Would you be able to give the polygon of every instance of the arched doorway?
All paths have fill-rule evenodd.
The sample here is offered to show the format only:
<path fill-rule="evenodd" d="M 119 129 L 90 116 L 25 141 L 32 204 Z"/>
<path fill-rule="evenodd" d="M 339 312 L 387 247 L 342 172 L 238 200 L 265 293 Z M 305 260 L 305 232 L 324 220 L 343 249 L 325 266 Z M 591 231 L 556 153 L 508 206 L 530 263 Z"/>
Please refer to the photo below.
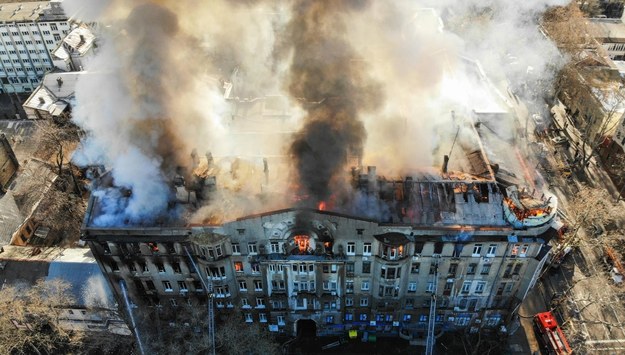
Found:
<path fill-rule="evenodd" d="M 307 338 L 315 338 L 317 334 L 317 325 L 315 321 L 310 319 L 301 319 L 296 321 L 296 333 L 298 337 Z"/>

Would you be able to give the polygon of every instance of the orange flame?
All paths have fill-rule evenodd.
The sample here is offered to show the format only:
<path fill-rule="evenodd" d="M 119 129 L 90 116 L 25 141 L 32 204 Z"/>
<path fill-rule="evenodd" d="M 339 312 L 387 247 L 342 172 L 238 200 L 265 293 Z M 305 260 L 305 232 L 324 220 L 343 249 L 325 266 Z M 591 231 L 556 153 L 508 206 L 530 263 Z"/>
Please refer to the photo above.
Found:
<path fill-rule="evenodd" d="M 318 210 L 322 211 L 326 210 L 326 202 L 324 201 L 320 201 L 318 204 Z"/>

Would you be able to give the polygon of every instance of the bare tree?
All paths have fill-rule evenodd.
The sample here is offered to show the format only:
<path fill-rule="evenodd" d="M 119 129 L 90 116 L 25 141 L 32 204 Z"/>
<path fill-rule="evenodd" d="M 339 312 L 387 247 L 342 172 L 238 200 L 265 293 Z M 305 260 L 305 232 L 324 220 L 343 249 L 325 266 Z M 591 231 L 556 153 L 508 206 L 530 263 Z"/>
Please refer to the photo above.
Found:
<path fill-rule="evenodd" d="M 57 279 L 52 281 L 40 281 L 31 287 L 18 287 L 14 286 L 4 287 L 0 293 L 0 348 L 0 354 L 54 354 L 71 352 L 79 347 L 81 340 L 81 334 L 64 329 L 59 322 L 63 306 L 71 305 L 75 303 L 69 290 L 70 285 Z"/>
<path fill-rule="evenodd" d="M 182 302 L 174 307 L 157 306 L 140 308 L 136 315 L 137 325 L 142 343 L 148 352 L 153 352 L 177 354 L 205 354 L 209 352 L 211 343 L 208 335 L 207 310 L 205 306 L 187 304 Z M 242 314 L 234 312 L 224 312 L 216 321 L 216 350 L 217 354 L 242 355 L 266 355 L 278 354 L 279 347 L 268 330 L 265 323 L 245 323 Z"/>

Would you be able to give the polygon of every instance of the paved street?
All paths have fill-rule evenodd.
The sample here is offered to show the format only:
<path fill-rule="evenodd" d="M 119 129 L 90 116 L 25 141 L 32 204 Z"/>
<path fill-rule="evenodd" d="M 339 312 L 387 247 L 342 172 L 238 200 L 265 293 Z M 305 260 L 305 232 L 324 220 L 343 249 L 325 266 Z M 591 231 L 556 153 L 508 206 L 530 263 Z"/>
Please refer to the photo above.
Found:
<path fill-rule="evenodd" d="M 603 254 L 598 237 L 588 235 L 585 230 L 580 229 L 581 241 L 575 251 L 570 253 L 559 268 L 547 270 L 542 276 L 540 281 L 528 295 L 519 312 L 520 320 L 525 332 L 531 353 L 539 348 L 532 327 L 532 317 L 535 313 L 551 310 L 558 318 L 573 349 L 580 353 L 597 353 L 616 354 L 625 352 L 625 331 L 623 324 L 625 317 L 625 308 L 622 301 L 624 293 L 622 288 L 613 284 L 608 273 L 609 269 L 602 260 Z M 567 207 L 581 185 L 569 171 L 567 162 L 572 160 L 570 149 L 563 145 L 555 146 L 547 139 L 540 143 L 546 153 L 542 159 L 537 158 L 534 163 L 538 170 L 537 185 L 544 183 L 548 189 L 556 194 L 559 200 L 559 206 L 566 216 Z M 597 165 L 594 159 L 588 169 L 589 179 L 598 187 L 604 187 L 615 197 L 616 191 L 608 177 Z M 557 109 L 555 120 L 575 145 L 575 135 L 570 136 L 565 122 L 564 111 Z"/>

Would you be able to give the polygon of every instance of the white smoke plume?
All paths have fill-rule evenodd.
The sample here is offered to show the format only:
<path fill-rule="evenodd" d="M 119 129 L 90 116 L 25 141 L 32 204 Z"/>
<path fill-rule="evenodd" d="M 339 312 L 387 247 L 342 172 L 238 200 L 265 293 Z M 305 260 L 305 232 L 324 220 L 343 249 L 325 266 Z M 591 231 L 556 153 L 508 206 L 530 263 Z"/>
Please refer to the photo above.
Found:
<path fill-rule="evenodd" d="M 267 207 L 266 186 L 255 180 L 269 179 L 261 172 L 263 152 L 271 152 L 270 175 L 280 175 L 282 193 L 289 194 L 291 172 L 276 173 L 272 168 L 280 165 L 278 156 L 287 157 L 294 135 L 304 114 L 295 104 L 287 110 L 292 120 L 276 119 L 251 122 L 259 128 L 242 130 L 238 118 L 245 114 L 233 111 L 224 98 L 224 83 L 235 83 L 231 99 L 249 103 L 265 95 L 284 95 L 292 102 L 321 100 L 325 97 L 300 97 L 305 90 L 283 90 L 301 79 L 314 84 L 297 52 L 303 43 L 293 43 L 293 39 L 319 40 L 321 36 L 333 36 L 331 43 L 346 43 L 347 55 L 333 57 L 323 45 L 306 55 L 318 53 L 320 58 L 338 58 L 347 62 L 327 64 L 358 75 L 338 85 L 359 85 L 365 76 L 375 83 L 376 96 L 352 102 L 370 106 L 363 110 L 355 106 L 365 131 L 357 133 L 366 165 L 376 165 L 383 175 L 401 175 L 423 166 L 439 165 L 457 135 L 457 147 L 472 149 L 474 110 L 495 113 L 487 128 L 502 135 L 501 150 L 511 143 L 515 111 L 512 93 L 529 102 L 529 113 L 544 111 L 544 96 L 561 61 L 555 47 L 538 31 L 537 21 L 548 6 L 564 4 L 563 0 L 536 0 L 511 3 L 503 0 L 439 1 L 348 1 L 345 5 L 321 5 L 308 1 L 238 1 L 216 0 L 210 2 L 117 0 L 90 2 L 64 0 L 67 12 L 85 20 L 102 22 L 98 54 L 86 66 L 91 73 L 79 82 L 74 118 L 90 135 L 77 159 L 81 164 L 101 163 L 113 168 L 114 183 L 133 191 L 128 203 L 108 202 L 98 224 L 114 225 L 127 221 L 144 221 L 166 211 L 172 194 L 169 182 L 179 167 L 191 166 L 190 151 L 209 152 L 221 157 L 241 156 L 257 164 L 246 171 L 247 180 L 220 164 L 217 183 L 232 189 L 219 195 L 234 207 L 206 206 L 193 220 L 201 223 L 208 215 L 225 210 L 247 212 L 251 209 Z M 354 209 L 369 215 L 386 213 L 384 207 L 362 195 Z M 341 20 L 315 31 L 315 21 L 323 22 L 317 13 Z M 300 28 L 295 16 L 309 19 L 306 36 L 292 36 Z M 352 95 L 337 89 L 334 100 Z M 310 16 L 296 12 L 308 8 L 318 11 Z M 97 191 L 104 199 L 114 191 Z M 335 7 L 343 12 L 326 11 Z M 479 73 L 484 70 L 490 81 Z"/>

